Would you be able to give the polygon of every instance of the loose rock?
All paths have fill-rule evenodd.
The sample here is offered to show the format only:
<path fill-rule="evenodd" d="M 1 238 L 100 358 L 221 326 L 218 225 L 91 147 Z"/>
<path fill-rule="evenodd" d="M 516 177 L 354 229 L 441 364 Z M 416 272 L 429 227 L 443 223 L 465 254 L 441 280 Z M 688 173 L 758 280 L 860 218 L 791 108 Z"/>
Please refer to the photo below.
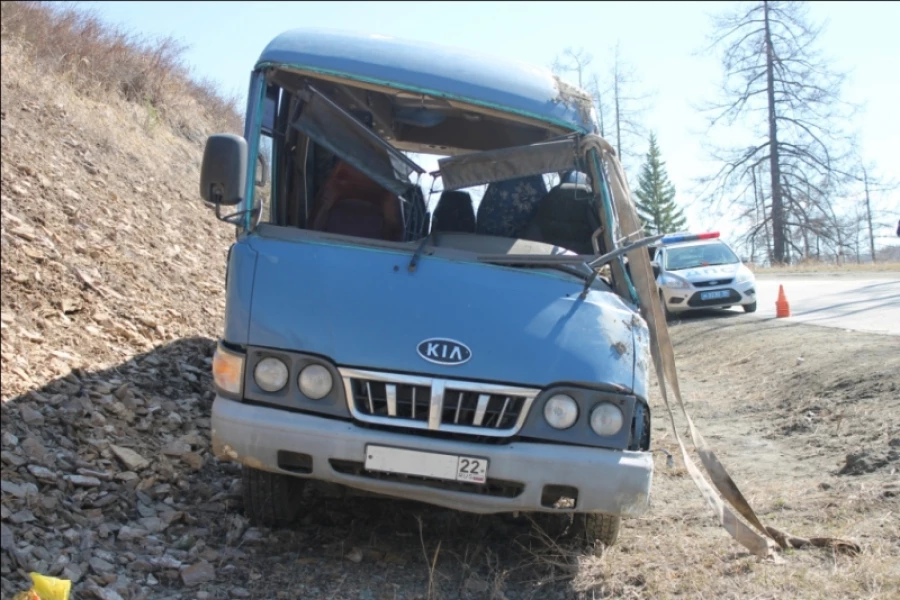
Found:
<path fill-rule="evenodd" d="M 215 570 L 213 566 L 205 561 L 202 561 L 188 567 L 181 571 L 181 576 L 185 585 L 190 587 L 215 580 Z"/>
<path fill-rule="evenodd" d="M 123 447 L 111 444 L 110 449 L 115 455 L 126 467 L 130 471 L 134 472 L 139 471 L 145 468 L 150 464 L 149 461 L 133 450 Z"/>

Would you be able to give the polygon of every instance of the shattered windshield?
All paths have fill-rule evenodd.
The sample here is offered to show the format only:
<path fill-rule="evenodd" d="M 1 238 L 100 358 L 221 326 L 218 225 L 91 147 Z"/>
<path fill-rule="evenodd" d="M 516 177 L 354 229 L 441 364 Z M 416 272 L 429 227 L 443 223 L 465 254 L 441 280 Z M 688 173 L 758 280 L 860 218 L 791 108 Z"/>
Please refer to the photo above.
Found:
<path fill-rule="evenodd" d="M 298 114 L 292 125 L 339 158 L 378 183 L 382 187 L 402 197 L 412 187 L 411 176 L 425 173 L 422 168 L 402 153 L 392 147 L 358 120 L 343 110 L 310 84 L 305 92 L 305 102 L 299 106 Z"/>
<path fill-rule="evenodd" d="M 725 245 L 720 243 L 678 247 L 671 247 L 666 250 L 666 270 L 673 271 L 702 267 L 739 263 L 740 261 L 733 251 Z"/>
<path fill-rule="evenodd" d="M 477 261 L 526 268 L 565 270 L 571 274 L 592 276 L 587 262 L 608 251 L 599 235 L 602 230 L 597 182 L 592 182 L 581 154 L 578 136 L 524 124 L 512 117 L 476 115 L 470 107 L 460 108 L 432 98 L 414 99 L 432 119 L 410 121 L 405 95 L 354 88 L 351 84 L 320 81 L 281 72 L 271 77 L 264 132 L 272 152 L 272 187 L 268 221 L 274 225 L 357 239 L 361 243 L 402 243 L 412 250 L 411 269 L 424 256 L 462 251 Z M 452 130 L 441 124 L 442 120 L 454 120 Z"/>

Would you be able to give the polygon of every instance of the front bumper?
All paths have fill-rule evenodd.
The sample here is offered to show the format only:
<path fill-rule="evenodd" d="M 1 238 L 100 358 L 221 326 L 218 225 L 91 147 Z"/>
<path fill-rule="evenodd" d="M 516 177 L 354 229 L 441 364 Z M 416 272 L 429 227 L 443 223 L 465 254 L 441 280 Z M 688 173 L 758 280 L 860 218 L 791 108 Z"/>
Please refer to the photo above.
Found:
<path fill-rule="evenodd" d="M 572 512 L 574 509 L 555 509 L 541 504 L 546 486 L 573 488 L 578 491 L 574 512 L 597 512 L 630 517 L 644 514 L 649 504 L 653 465 L 651 453 L 520 442 L 496 445 L 450 440 L 364 428 L 350 422 L 246 404 L 217 396 L 212 407 L 212 442 L 214 454 L 220 459 L 236 461 L 249 467 L 335 483 L 362 490 L 474 513 L 494 513 L 520 511 Z M 377 478 L 363 469 L 351 469 L 347 466 L 364 464 L 367 443 L 424 451 L 484 457 L 490 460 L 486 485 L 468 484 L 453 489 L 430 487 L 436 483 L 404 477 Z M 279 467 L 279 453 L 295 453 L 312 457 L 311 470 L 302 474 Z M 503 493 L 491 494 L 492 482 L 503 482 Z"/>
<path fill-rule="evenodd" d="M 693 286 L 689 289 L 660 286 L 661 293 L 666 306 L 670 313 L 679 313 L 691 310 L 716 309 L 731 306 L 742 306 L 756 302 L 756 283 L 753 279 L 737 284 L 722 285 L 707 287 L 697 287 Z M 730 291 L 729 298 L 710 300 L 705 301 L 701 300 L 701 292 Z"/>

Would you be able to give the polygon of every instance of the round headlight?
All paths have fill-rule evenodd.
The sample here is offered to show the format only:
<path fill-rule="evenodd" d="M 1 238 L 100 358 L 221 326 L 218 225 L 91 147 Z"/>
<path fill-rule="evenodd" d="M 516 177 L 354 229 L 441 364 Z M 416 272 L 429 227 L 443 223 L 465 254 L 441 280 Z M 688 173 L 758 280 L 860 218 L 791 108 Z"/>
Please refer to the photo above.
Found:
<path fill-rule="evenodd" d="M 556 429 L 566 429 L 572 426 L 578 418 L 578 407 L 576 401 L 568 395 L 558 394 L 550 398 L 544 405 L 544 415 L 545 419 L 550 426 Z"/>
<path fill-rule="evenodd" d="M 317 400 L 325 397 L 331 392 L 333 385 L 333 379 L 329 370 L 321 365 L 314 364 L 308 366 L 302 370 L 299 376 L 298 382 L 301 392 L 306 396 L 311 399 Z"/>
<path fill-rule="evenodd" d="M 260 361 L 256 366 L 254 372 L 254 378 L 257 385 L 266 392 L 276 392 L 282 389 L 288 381 L 289 374 L 288 369 L 284 362 L 279 359 L 272 357 L 267 357 Z"/>
<path fill-rule="evenodd" d="M 601 403 L 595 407 L 591 414 L 590 421 L 591 427 L 596 434 L 602 436 L 609 436 L 614 435 L 620 431 L 623 425 L 623 414 L 619 407 L 609 403 Z"/>

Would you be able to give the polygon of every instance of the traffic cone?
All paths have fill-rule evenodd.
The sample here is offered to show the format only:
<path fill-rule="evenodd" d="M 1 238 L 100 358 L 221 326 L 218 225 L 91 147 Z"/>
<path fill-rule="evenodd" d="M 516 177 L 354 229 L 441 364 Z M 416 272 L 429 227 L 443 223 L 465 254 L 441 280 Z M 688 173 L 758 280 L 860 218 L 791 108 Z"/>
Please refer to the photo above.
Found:
<path fill-rule="evenodd" d="M 776 303 L 776 318 L 790 317 L 791 313 L 790 310 L 790 306 L 784 292 L 783 285 L 780 285 L 778 297 Z"/>

